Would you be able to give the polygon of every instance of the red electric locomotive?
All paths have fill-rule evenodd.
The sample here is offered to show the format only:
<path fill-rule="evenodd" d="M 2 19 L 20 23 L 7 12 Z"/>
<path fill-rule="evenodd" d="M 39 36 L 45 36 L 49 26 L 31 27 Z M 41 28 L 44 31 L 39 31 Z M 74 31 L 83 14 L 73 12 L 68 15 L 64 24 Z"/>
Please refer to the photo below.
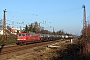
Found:
<path fill-rule="evenodd" d="M 18 33 L 17 38 L 17 43 L 15 44 L 20 44 L 21 45 L 25 44 L 29 42 L 36 42 L 36 41 L 40 42 L 40 34 L 30 33 L 20 32 L 22 33 Z"/>

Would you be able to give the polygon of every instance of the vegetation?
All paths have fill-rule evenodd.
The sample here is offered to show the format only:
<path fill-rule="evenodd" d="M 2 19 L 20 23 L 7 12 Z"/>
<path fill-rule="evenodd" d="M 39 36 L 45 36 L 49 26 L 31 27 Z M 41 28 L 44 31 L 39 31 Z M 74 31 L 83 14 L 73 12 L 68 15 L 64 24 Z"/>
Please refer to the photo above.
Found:
<path fill-rule="evenodd" d="M 24 30 L 22 30 L 22 31 L 27 32 L 42 33 L 43 34 L 49 34 L 62 35 L 70 35 L 70 34 L 63 32 L 65 31 L 60 30 L 56 32 L 55 31 L 51 32 L 47 30 L 44 29 L 44 27 L 41 27 L 38 22 L 33 22 L 35 23 L 32 23 L 28 25 L 27 24 Z M 12 35 L 10 31 L 12 30 L 8 25 L 7 28 L 8 30 L 5 31 L 10 35 L 7 35 L 7 40 L 5 40 L 5 44 L 17 43 L 16 42 L 16 40 L 17 36 L 13 34 Z M 2 38 L 0 35 L 0 43 L 1 45 Z M 17 34 L 19 31 L 18 29 Z M 21 32 L 21 28 L 20 30 Z"/>
<path fill-rule="evenodd" d="M 35 23 L 31 23 L 31 24 L 27 26 L 27 24 L 24 31 L 27 32 L 31 32 L 40 33 L 40 28 L 38 22 L 33 22 Z"/>
<path fill-rule="evenodd" d="M 26 32 L 28 32 L 28 26 L 26 24 L 25 31 Z"/>
<path fill-rule="evenodd" d="M 16 43 L 16 40 L 17 36 L 12 34 L 6 36 L 6 41 L 5 39 L 4 44 L 11 44 Z M 0 46 L 2 43 L 2 36 L 0 36 Z"/>
<path fill-rule="evenodd" d="M 89 56 L 90 56 L 89 52 L 90 54 L 90 24 L 89 24 L 82 29 L 82 34 L 80 38 L 81 38 L 79 43 L 81 47 L 80 50 L 81 48 L 81 53 L 83 57 L 87 60 L 90 60 Z"/>
<path fill-rule="evenodd" d="M 65 31 L 60 30 L 56 32 L 55 31 L 51 32 L 47 30 L 41 28 L 41 27 L 38 22 L 33 22 L 35 23 L 32 23 L 28 25 L 27 24 L 24 31 L 27 32 L 32 32 L 45 34 L 49 34 L 62 35 L 73 35 L 71 34 L 63 32 Z"/>

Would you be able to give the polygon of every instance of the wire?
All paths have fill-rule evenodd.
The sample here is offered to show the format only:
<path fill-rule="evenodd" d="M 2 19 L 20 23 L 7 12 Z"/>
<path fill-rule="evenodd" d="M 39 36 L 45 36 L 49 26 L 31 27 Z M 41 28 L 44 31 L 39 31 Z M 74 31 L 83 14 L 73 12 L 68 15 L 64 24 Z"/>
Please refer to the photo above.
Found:
<path fill-rule="evenodd" d="M 39 16 L 36 14 L 29 14 L 17 12 L 7 11 L 8 14 L 13 17 L 12 19 L 10 18 L 11 23 L 12 22 L 15 22 L 17 24 L 21 24 L 18 22 L 16 22 L 17 19 L 20 19 L 20 22 L 22 20 L 26 20 L 24 21 L 29 20 L 30 22 L 30 19 L 32 20 L 34 15 L 35 16 Z M 73 8 L 75 9 L 71 9 L 63 10 L 58 12 L 56 11 L 57 12 L 44 13 L 42 14 L 45 15 L 45 14 L 48 15 L 57 14 L 69 12 L 77 11 L 83 8 Z M 28 16 L 29 18 L 25 17 L 22 16 Z M 32 17 L 32 18 L 31 19 L 30 16 Z M 13 19 L 14 21 L 12 21 Z"/>
<path fill-rule="evenodd" d="M 79 8 L 69 9 L 56 12 L 51 12 L 47 14 L 46 13 L 43 15 L 49 15 L 56 14 L 60 14 L 63 13 L 61 14 L 65 13 L 69 12 L 67 13 L 77 11 L 82 9 L 80 6 Z"/>
<path fill-rule="evenodd" d="M 64 10 L 57 12 L 44 13 L 41 14 L 47 14 L 45 15 L 52 14 L 63 13 L 67 12 L 71 12 L 76 11 L 82 9 L 81 7 L 77 8 Z M 31 16 L 29 15 L 33 16 L 32 15 L 38 16 L 38 14 L 33 14 L 35 13 L 31 14 L 23 13 L 10 11 L 7 11 L 7 12 L 12 14 L 15 15 L 16 13 L 16 16 L 19 16 L 20 13 L 20 15 L 24 15 Z"/>

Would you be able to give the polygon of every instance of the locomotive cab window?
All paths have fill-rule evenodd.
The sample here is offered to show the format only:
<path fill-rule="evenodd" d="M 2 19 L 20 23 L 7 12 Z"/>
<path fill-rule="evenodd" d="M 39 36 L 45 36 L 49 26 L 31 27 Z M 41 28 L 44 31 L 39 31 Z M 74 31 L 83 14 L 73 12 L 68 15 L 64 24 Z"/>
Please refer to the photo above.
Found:
<path fill-rule="evenodd" d="M 25 34 L 18 34 L 18 36 L 25 36 Z"/>
<path fill-rule="evenodd" d="M 22 34 L 22 36 L 25 36 L 25 34 Z"/>
<path fill-rule="evenodd" d="M 18 36 L 22 36 L 22 34 L 18 34 Z"/>

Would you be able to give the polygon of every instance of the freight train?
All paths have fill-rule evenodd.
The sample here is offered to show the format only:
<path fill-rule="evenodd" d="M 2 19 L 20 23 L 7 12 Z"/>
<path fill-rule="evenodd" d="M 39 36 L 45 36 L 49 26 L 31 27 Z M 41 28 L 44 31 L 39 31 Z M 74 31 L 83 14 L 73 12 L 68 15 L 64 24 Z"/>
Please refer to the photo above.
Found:
<path fill-rule="evenodd" d="M 49 41 L 53 40 L 51 41 L 55 40 L 64 39 L 62 40 L 67 39 L 73 39 L 73 36 L 69 36 L 65 35 L 67 36 L 62 35 L 58 35 L 46 34 L 42 34 L 38 33 L 40 34 L 31 33 L 21 32 L 22 33 L 18 33 L 17 38 L 17 42 L 16 43 L 17 45 L 21 45 L 26 44 L 32 42 L 38 42 Z"/>

